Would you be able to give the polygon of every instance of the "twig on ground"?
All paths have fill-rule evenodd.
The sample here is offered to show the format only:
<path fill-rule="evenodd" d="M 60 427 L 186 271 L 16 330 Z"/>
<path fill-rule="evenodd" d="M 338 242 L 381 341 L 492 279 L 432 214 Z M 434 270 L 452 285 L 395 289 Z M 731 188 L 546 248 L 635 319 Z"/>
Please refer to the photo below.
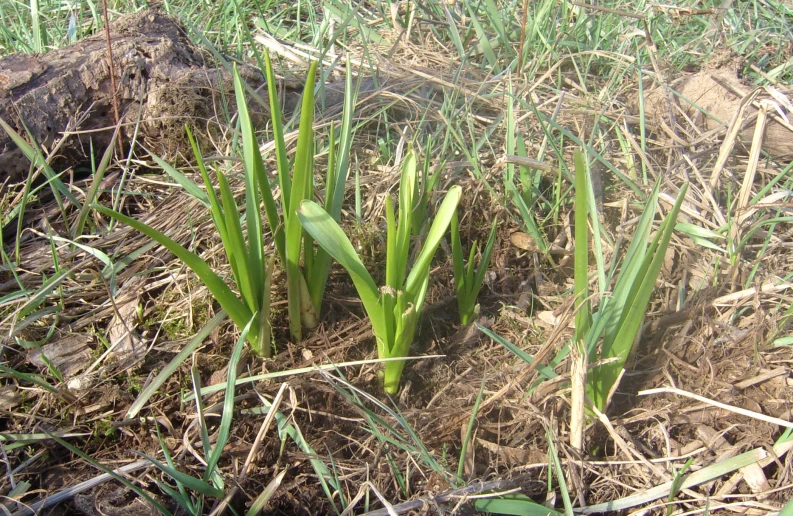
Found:
<path fill-rule="evenodd" d="M 748 417 L 788 428 L 793 428 L 793 422 L 787 421 L 730 405 L 726 404 L 680 389 L 672 387 L 664 387 L 660 388 L 639 391 L 638 396 L 663 393 L 669 393 L 687 397 Z"/>

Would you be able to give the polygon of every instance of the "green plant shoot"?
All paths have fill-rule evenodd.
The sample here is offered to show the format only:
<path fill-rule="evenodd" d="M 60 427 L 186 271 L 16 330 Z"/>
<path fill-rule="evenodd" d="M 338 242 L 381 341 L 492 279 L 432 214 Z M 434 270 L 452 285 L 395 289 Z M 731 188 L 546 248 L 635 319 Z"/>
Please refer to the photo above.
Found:
<path fill-rule="evenodd" d="M 466 266 L 463 260 L 463 254 L 459 231 L 458 217 L 455 210 L 451 223 L 451 233 L 453 264 L 459 316 L 462 325 L 466 326 L 478 315 L 479 305 L 475 302 L 482 286 L 485 274 L 488 268 L 495 241 L 497 226 L 497 218 L 494 220 L 488 240 L 483 251 L 479 266 L 475 271 L 474 266 L 474 259 L 478 250 L 478 246 L 476 242 L 472 245 Z"/>
<path fill-rule="evenodd" d="M 688 188 L 688 182 L 681 187 L 676 203 L 661 224 L 654 238 L 648 243 L 649 234 L 656 209 L 661 180 L 654 187 L 638 225 L 610 299 L 603 299 L 587 336 L 587 349 L 593 361 L 608 362 L 594 367 L 589 371 L 587 394 L 600 411 L 605 411 L 610 394 L 621 376 L 625 364 L 633 350 L 635 340 L 643 320 L 669 244 L 682 203 Z M 599 354 L 595 353 L 595 347 L 601 333 L 604 339 Z"/>
<path fill-rule="evenodd" d="M 255 312 L 260 315 L 248 334 L 248 340 L 257 356 L 270 356 L 269 301 L 273 261 L 266 262 L 263 235 L 264 224 L 259 208 L 263 202 L 268 223 L 272 231 L 276 252 L 287 273 L 290 332 L 295 340 L 302 340 L 302 327 L 315 327 L 330 268 L 331 257 L 320 247 L 314 254 L 313 240 L 304 232 L 291 206 L 299 207 L 301 200 L 313 198 L 314 133 L 312 128 L 316 63 L 310 67 L 304 92 L 297 145 L 293 168 L 288 161 L 275 80 L 269 56 L 265 54 L 280 189 L 281 209 L 277 206 L 271 183 L 267 175 L 245 99 L 244 88 L 238 72 L 234 69 L 234 80 L 240 127 L 242 133 L 245 189 L 245 213 L 241 218 L 226 175 L 220 170 L 216 170 L 220 195 L 215 192 L 198 146 L 188 127 L 187 131 L 207 194 L 159 157 L 152 156 L 160 166 L 191 194 L 207 206 L 224 247 L 241 297 L 236 296 L 200 257 L 151 227 L 112 210 L 94 206 L 101 212 L 136 228 L 170 250 L 194 271 L 238 327 L 242 328 Z M 331 132 L 329 167 L 327 174 L 325 208 L 336 220 L 340 215 L 346 181 L 351 143 L 352 112 L 355 96 L 351 82 L 352 73 L 348 70 L 341 135 L 337 151 L 333 128 Z M 300 269 L 300 258 L 305 249 L 304 270 Z M 242 229 L 247 226 L 247 246 Z"/>
<path fill-rule="evenodd" d="M 265 172 L 252 124 L 245 105 L 245 96 L 239 76 L 235 73 L 235 84 L 242 128 L 246 167 L 253 166 L 261 189 L 267 218 L 273 231 L 276 248 L 287 275 L 288 311 L 291 335 L 296 342 L 302 340 L 302 327 L 311 328 L 316 327 L 331 263 L 331 257 L 321 247 L 315 251 L 310 235 L 304 232 L 296 212 L 303 200 L 313 198 L 314 134 L 313 130 L 315 62 L 310 67 L 303 94 L 298 139 L 291 175 L 275 78 L 269 54 L 265 53 L 266 74 L 277 163 L 278 179 L 281 190 L 281 211 L 277 208 L 268 178 Z M 338 154 L 336 150 L 334 129 L 332 127 L 324 207 L 335 221 L 340 217 L 347 177 L 352 135 L 352 113 L 355 102 L 355 94 L 352 84 L 352 74 L 348 64 L 343 116 Z M 299 267 L 303 255 L 304 271 Z"/>
<path fill-rule="evenodd" d="M 608 273 L 598 270 L 605 278 L 605 285 L 614 285 L 610 295 L 601 297 L 599 305 L 594 313 L 589 302 L 588 275 L 589 236 L 599 239 L 598 233 L 590 234 L 586 216 L 597 217 L 597 211 L 588 209 L 595 204 L 591 181 L 587 180 L 586 165 L 583 153 L 575 152 L 576 201 L 575 272 L 576 334 L 572 343 L 565 345 L 547 366 L 541 366 L 537 369 L 546 380 L 557 376 L 553 370 L 571 351 L 571 346 L 583 341 L 590 364 L 595 364 L 588 372 L 586 389 L 588 397 L 601 412 L 605 411 L 611 394 L 616 387 L 626 362 L 631 354 L 665 256 L 688 185 L 682 185 L 675 204 L 661 223 L 655 236 L 651 239 L 654 219 L 657 209 L 661 181 L 657 182 L 648 198 L 630 245 L 620 265 Z M 486 328 L 485 333 L 528 363 L 532 363 L 534 358 Z M 538 381 L 530 390 L 539 386 Z M 591 225 L 597 228 L 594 219 Z"/>
<path fill-rule="evenodd" d="M 412 232 L 413 236 L 419 236 L 422 229 L 424 228 L 428 204 L 429 204 L 430 196 L 438 183 L 443 166 L 438 166 L 435 172 L 430 175 L 429 171 L 430 165 L 430 160 L 425 160 L 420 177 L 420 181 L 416 181 L 415 186 L 415 192 L 413 198 L 414 205 L 412 209 L 413 219 L 411 223 Z M 432 137 L 430 136 L 427 142 L 426 148 L 428 153 L 432 148 Z"/>
<path fill-rule="evenodd" d="M 574 265 L 575 317 L 575 328 L 574 345 L 579 345 L 583 340 L 589 330 L 591 323 L 591 305 L 589 299 L 588 283 L 589 279 L 589 242 L 587 181 L 588 177 L 587 168 L 584 156 L 579 149 L 575 149 L 574 154 L 575 176 L 575 231 L 574 236 L 575 246 Z"/>
<path fill-rule="evenodd" d="M 307 200 L 302 203 L 298 213 L 304 228 L 314 239 L 323 248 L 349 272 L 371 322 L 377 345 L 378 355 L 381 359 L 407 357 L 422 309 L 429 280 L 431 261 L 452 219 L 461 195 L 460 186 L 453 186 L 445 196 L 428 232 L 427 237 L 409 273 L 407 269 L 410 248 L 413 199 L 417 177 L 417 155 L 411 148 L 406 157 L 402 169 L 399 193 L 399 212 L 396 216 L 390 195 L 386 197 L 387 237 L 387 254 L 385 286 L 378 288 L 347 237 L 334 219 L 315 202 Z M 387 394 L 397 393 L 405 361 L 400 360 L 385 363 L 384 387 Z"/>
<path fill-rule="evenodd" d="M 573 346 L 583 341 L 591 363 L 602 363 L 592 367 L 587 376 L 587 395 L 600 411 L 605 411 L 611 394 L 616 386 L 625 365 L 631 353 L 662 264 L 688 184 L 684 184 L 672 209 L 661 224 L 655 237 L 650 241 L 653 220 L 656 212 L 660 186 L 660 181 L 656 184 L 647 201 L 644 211 L 636 228 L 636 232 L 623 261 L 611 295 L 602 299 L 594 315 L 588 299 L 588 277 L 589 227 L 586 215 L 597 218 L 597 212 L 589 208 L 594 205 L 594 193 L 589 179 L 584 155 L 576 149 L 574 156 L 576 201 L 575 218 L 575 263 L 576 329 Z M 603 341 L 598 351 L 597 346 L 602 335 Z M 592 228 L 598 226 L 593 219 Z"/>

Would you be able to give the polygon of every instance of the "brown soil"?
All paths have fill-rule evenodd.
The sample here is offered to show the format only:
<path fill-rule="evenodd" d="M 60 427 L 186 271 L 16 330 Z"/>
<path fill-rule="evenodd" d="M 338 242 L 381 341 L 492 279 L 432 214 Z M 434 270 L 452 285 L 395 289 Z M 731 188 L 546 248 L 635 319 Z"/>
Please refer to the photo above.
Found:
<path fill-rule="evenodd" d="M 665 86 L 651 88 L 645 95 L 645 108 L 648 118 L 658 125 L 665 125 L 672 130 L 677 122 L 685 126 L 687 116 L 704 134 L 698 135 L 703 139 L 710 139 L 714 134 L 723 133 L 734 117 L 738 116 L 742 100 L 750 95 L 756 88 L 741 81 L 738 76 L 739 61 L 726 54 L 711 61 L 703 70 L 684 78 L 679 79 L 671 84 L 671 90 Z M 793 158 L 793 127 L 779 119 L 773 119 L 766 125 L 762 149 L 779 160 Z M 738 122 L 743 126 L 739 134 L 744 138 L 738 142 L 738 148 L 748 150 L 754 131 L 754 122 L 758 110 L 756 105 L 750 105 Z M 755 102 L 765 99 L 777 104 L 784 113 L 789 107 L 781 104 L 766 91 L 761 91 Z M 780 89 L 782 96 L 789 96 L 792 90 Z"/>

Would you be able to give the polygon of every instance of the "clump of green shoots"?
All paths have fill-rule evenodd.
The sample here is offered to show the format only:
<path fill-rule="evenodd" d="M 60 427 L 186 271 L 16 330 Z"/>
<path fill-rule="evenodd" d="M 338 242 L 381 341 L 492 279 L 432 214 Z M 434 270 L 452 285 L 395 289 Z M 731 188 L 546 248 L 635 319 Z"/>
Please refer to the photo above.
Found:
<path fill-rule="evenodd" d="M 302 340 L 302 327 L 313 328 L 316 324 L 329 272 L 331 257 L 321 248 L 314 252 L 313 241 L 303 231 L 295 211 L 302 200 L 313 198 L 314 134 L 313 129 L 315 62 L 309 69 L 303 96 L 298 139 L 293 168 L 288 160 L 274 74 L 269 56 L 265 55 L 280 190 L 281 210 L 276 203 L 273 186 L 269 180 L 246 103 L 244 86 L 238 72 L 234 69 L 234 81 L 243 147 L 246 212 L 241 217 L 226 176 L 220 169 L 216 169 L 220 193 L 218 197 L 211 182 L 200 151 L 188 128 L 188 134 L 206 190 L 206 194 L 182 174 L 158 157 L 153 157 L 161 167 L 208 208 L 222 241 L 240 296 L 235 295 L 220 277 L 196 254 L 189 251 L 162 233 L 143 223 L 115 211 L 96 205 L 98 211 L 134 227 L 167 248 L 194 271 L 238 327 L 243 328 L 256 313 L 256 319 L 248 334 L 248 340 L 257 356 L 270 356 L 269 305 L 273 257 L 277 254 L 286 271 L 288 287 L 288 309 L 291 336 L 297 341 Z M 344 195 L 351 138 L 351 111 L 354 104 L 351 86 L 349 69 L 340 145 L 340 157 L 336 157 L 336 144 L 333 129 L 331 133 L 329 168 L 327 175 L 325 208 L 336 220 L 339 216 Z M 263 202 L 277 252 L 268 262 L 263 239 L 263 222 L 259 207 Z M 304 269 L 300 268 L 301 253 L 305 250 Z M 247 246 L 242 230 L 247 225 Z"/>
<path fill-rule="evenodd" d="M 536 368 L 544 379 L 532 385 L 532 391 L 545 379 L 553 379 L 559 376 L 553 369 L 577 346 L 587 356 L 590 367 L 585 380 L 586 397 L 601 412 L 605 411 L 611 395 L 617 386 L 627 361 L 632 352 L 662 265 L 688 185 L 684 184 L 680 189 L 677 200 L 658 227 L 656 234 L 652 236 L 653 224 L 657 210 L 661 180 L 657 182 L 648 197 L 630 245 L 620 263 L 607 269 L 602 260 L 597 260 L 597 275 L 599 292 L 607 292 L 612 285 L 610 295 L 603 295 L 596 310 L 591 309 L 589 285 L 589 240 L 591 236 L 597 250 L 600 246 L 600 226 L 594 200 L 594 194 L 584 154 L 576 150 L 574 159 L 576 185 L 575 277 L 576 335 L 551 361 L 549 366 L 541 365 Z M 534 363 L 534 357 L 485 327 L 481 330 L 529 364 Z"/>
<path fill-rule="evenodd" d="M 237 88 L 237 100 L 243 132 L 243 143 L 246 167 L 253 167 L 261 190 L 267 218 L 274 235 L 276 249 L 287 275 L 288 311 L 291 335 L 296 342 L 302 340 L 302 327 L 311 328 L 316 327 L 332 259 L 321 247 L 315 253 L 312 238 L 304 232 L 296 213 L 302 200 L 314 198 L 313 168 L 314 164 L 314 135 L 313 128 L 315 63 L 310 67 L 303 95 L 298 139 L 291 178 L 276 83 L 269 54 L 265 53 L 266 72 L 276 155 L 281 205 L 278 210 L 264 166 L 241 88 Z M 355 100 L 352 85 L 352 75 L 348 65 L 340 148 L 337 157 L 334 128 L 331 128 L 331 135 L 324 207 L 334 220 L 338 220 L 344 198 L 352 136 L 352 112 Z M 304 269 L 299 268 L 303 256 Z M 255 206 L 247 206 L 250 211 Z"/>
<path fill-rule="evenodd" d="M 651 192 L 615 282 L 611 296 L 601 298 L 597 312 L 577 318 L 576 325 L 582 324 L 581 333 L 591 362 L 597 364 L 588 372 L 587 395 L 601 412 L 605 411 L 613 391 L 622 375 L 626 362 L 634 350 L 635 341 L 643 321 L 668 248 L 681 206 L 688 188 L 687 182 L 680 189 L 676 202 L 661 223 L 654 237 L 650 239 L 654 219 L 658 204 L 661 181 L 659 178 Z M 576 267 L 576 284 L 581 286 L 578 295 L 579 303 L 589 297 L 583 281 L 578 276 L 585 274 L 587 267 L 582 264 L 581 271 Z M 591 182 L 586 181 L 588 209 L 592 221 L 597 217 L 594 206 Z M 585 173 L 586 167 L 580 153 L 576 160 L 576 175 Z M 585 231 L 580 236 L 576 231 L 576 252 L 578 255 L 579 239 L 584 239 Z M 578 310 L 590 311 L 589 303 L 583 302 Z M 597 345 L 603 339 L 599 350 Z"/>
<path fill-rule="evenodd" d="M 383 288 L 378 288 L 347 237 L 334 219 L 316 203 L 309 200 L 303 201 L 298 213 L 304 228 L 316 241 L 324 249 L 347 270 L 351 277 L 370 319 L 377 344 L 378 355 L 380 359 L 403 358 L 408 355 L 423 305 L 428 284 L 431 261 L 453 217 L 461 195 L 460 186 L 454 186 L 446 194 L 431 225 L 424 243 L 408 275 L 407 267 L 411 244 L 412 209 L 415 205 L 417 173 L 417 156 L 412 148 L 408 153 L 403 164 L 399 192 L 399 211 L 396 217 L 390 195 L 386 197 L 387 237 L 386 280 Z M 393 394 L 397 392 L 405 360 L 385 362 L 384 386 L 387 393 Z"/>
<path fill-rule="evenodd" d="M 459 231 L 458 217 L 455 210 L 451 223 L 452 254 L 459 315 L 461 324 L 466 327 L 479 312 L 479 305 L 475 302 L 482 286 L 485 274 L 489 265 L 491 255 L 494 247 L 497 227 L 497 218 L 494 220 L 488 240 L 484 248 L 478 269 L 474 270 L 474 259 L 478 250 L 478 246 L 476 242 L 472 245 L 466 266 L 463 259 L 463 254 Z"/>

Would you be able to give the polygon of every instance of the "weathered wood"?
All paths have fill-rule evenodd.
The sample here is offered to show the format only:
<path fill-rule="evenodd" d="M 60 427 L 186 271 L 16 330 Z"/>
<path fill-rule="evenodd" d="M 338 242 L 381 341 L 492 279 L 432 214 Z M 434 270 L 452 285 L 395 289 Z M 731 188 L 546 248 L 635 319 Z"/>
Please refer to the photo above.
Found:
<path fill-rule="evenodd" d="M 117 97 L 122 118 L 124 142 L 130 143 L 138 119 L 142 121 L 138 138 L 150 150 L 169 157 L 186 148 L 184 126 L 188 120 L 200 135 L 224 123 L 217 116 L 225 116 L 224 103 L 233 105 L 233 81 L 228 71 L 207 61 L 205 53 L 191 44 L 184 29 L 178 21 L 157 11 L 145 11 L 120 17 L 111 23 L 111 37 L 118 92 Z M 59 140 L 64 139 L 52 163 L 58 171 L 87 161 L 91 139 L 96 153 L 102 153 L 111 139 L 114 122 L 106 42 L 102 33 L 61 49 L 40 55 L 18 54 L 0 59 L 0 116 L 21 134 L 26 135 L 25 126 L 42 147 L 51 151 Z M 15 182 L 25 177 L 29 169 L 29 162 L 5 132 L 0 130 L 0 184 L 6 181 Z M 260 72 L 250 67 L 240 67 L 243 78 L 256 88 L 263 82 Z"/>

